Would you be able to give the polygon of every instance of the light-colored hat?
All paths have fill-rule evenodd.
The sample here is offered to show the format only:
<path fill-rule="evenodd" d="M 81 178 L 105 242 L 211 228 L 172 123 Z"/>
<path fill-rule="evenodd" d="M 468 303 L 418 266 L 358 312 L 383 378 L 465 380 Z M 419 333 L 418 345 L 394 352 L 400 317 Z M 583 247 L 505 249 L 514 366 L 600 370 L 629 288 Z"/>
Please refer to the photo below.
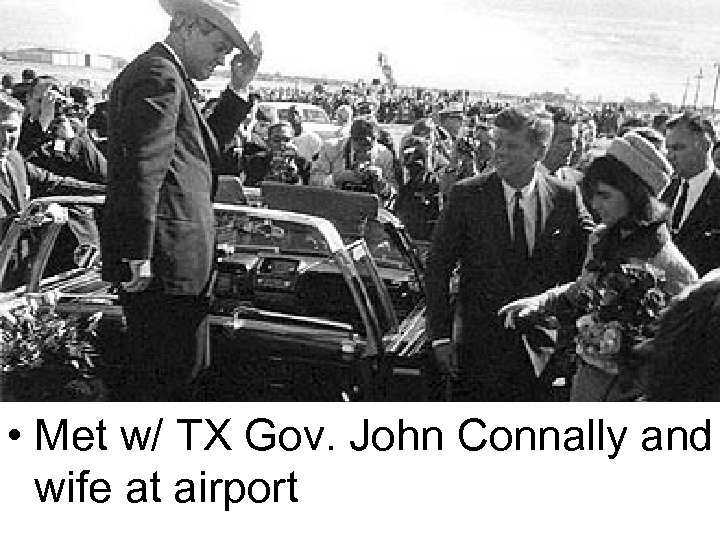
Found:
<path fill-rule="evenodd" d="M 231 40 L 236 47 L 242 51 L 249 51 L 250 49 L 242 33 L 248 30 L 242 23 L 241 8 L 241 0 L 159 0 L 161 7 L 172 17 L 178 12 L 185 12 L 197 15 L 206 19 L 225 33 Z"/>
<path fill-rule="evenodd" d="M 655 197 L 670 183 L 670 176 L 672 172 L 672 167 L 666 158 L 655 147 L 652 143 L 636 133 L 628 132 L 623 137 L 613 139 L 606 153 L 620 161 L 636 174 L 647 185 Z"/>

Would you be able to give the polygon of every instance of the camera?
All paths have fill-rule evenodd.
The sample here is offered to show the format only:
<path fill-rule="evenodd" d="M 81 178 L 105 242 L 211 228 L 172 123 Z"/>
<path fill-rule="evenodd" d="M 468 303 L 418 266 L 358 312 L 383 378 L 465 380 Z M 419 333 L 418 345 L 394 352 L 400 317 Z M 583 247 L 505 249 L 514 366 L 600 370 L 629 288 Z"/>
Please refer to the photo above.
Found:
<path fill-rule="evenodd" d="M 55 117 L 63 117 L 84 119 L 87 114 L 85 107 L 81 104 L 76 102 L 70 98 L 59 96 L 55 102 Z"/>
<path fill-rule="evenodd" d="M 297 166 L 295 162 L 297 155 L 295 148 L 285 148 L 281 150 L 273 152 L 268 175 L 266 176 L 266 180 L 283 183 L 294 184 L 300 183 L 300 178 Z"/>

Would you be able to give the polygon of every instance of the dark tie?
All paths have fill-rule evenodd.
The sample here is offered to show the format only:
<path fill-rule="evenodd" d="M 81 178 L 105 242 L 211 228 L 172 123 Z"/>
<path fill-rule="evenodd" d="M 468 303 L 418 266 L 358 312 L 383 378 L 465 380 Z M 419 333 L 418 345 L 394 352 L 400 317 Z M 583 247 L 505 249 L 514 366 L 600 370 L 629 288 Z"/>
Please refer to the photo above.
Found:
<path fill-rule="evenodd" d="M 672 221 L 671 225 L 672 231 L 675 235 L 679 230 L 687 201 L 689 186 L 689 182 L 685 179 L 682 183 L 680 194 L 674 209 Z"/>
<path fill-rule="evenodd" d="M 524 211 L 521 205 L 522 194 L 521 190 L 517 190 L 514 197 L 515 201 L 513 216 L 513 230 L 514 234 L 513 241 L 513 251 L 517 256 L 520 261 L 524 261 L 528 259 L 528 247 L 525 226 L 525 216 Z"/>

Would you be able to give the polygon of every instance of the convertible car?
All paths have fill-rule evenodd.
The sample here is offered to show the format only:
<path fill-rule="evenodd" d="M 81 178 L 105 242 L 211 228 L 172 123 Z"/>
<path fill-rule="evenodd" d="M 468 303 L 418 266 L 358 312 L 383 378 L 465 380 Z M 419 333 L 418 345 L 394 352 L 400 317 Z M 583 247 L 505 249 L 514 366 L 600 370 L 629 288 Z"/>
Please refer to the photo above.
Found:
<path fill-rule="evenodd" d="M 211 312 L 207 367 L 196 383 L 196 400 L 426 400 L 432 396 L 428 376 L 428 352 L 424 334 L 425 322 L 421 264 L 402 228 L 390 217 L 381 215 L 375 196 L 325 190 L 319 194 L 299 186 L 268 186 L 263 195 L 269 208 L 217 203 L 215 208 L 217 236 L 217 268 Z M 78 224 L 101 223 L 103 198 L 63 198 L 36 199 L 10 226 L 0 247 L 0 310 L 10 313 L 33 297 L 52 297 L 55 312 L 67 317 L 101 319 L 96 370 L 112 391 L 112 399 L 124 401 L 122 387 L 126 365 L 123 316 L 115 285 L 101 281 L 101 256 L 98 246 L 81 241 L 88 235 L 77 234 Z"/>

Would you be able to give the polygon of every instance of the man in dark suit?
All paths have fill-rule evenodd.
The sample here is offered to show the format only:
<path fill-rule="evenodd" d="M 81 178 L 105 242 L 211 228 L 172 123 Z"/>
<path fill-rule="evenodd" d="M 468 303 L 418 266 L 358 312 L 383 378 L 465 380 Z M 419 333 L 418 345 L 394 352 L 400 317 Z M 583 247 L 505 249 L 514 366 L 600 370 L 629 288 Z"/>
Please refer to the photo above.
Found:
<path fill-rule="evenodd" d="M 428 329 L 440 371 L 456 376 L 452 393 L 455 399 L 491 401 L 544 399 L 519 335 L 506 329 L 497 314 L 499 308 L 509 301 L 541 292 L 555 285 L 575 279 L 580 271 L 592 222 L 575 184 L 561 181 L 537 171 L 537 165 L 543 158 L 552 134 L 552 120 L 547 113 L 518 107 L 504 110 L 495 119 L 495 171 L 459 182 L 453 188 L 436 228 L 427 262 L 426 284 L 428 308 Z M 458 261 L 460 265 L 459 307 L 461 323 L 457 343 L 453 341 L 453 318 L 448 289 L 450 275 Z"/>
<path fill-rule="evenodd" d="M 257 33 L 247 43 L 240 32 L 240 0 L 159 0 L 172 19 L 169 36 L 130 63 L 116 79 L 110 96 L 108 161 L 109 167 L 108 194 L 102 228 L 103 272 L 106 280 L 122 283 L 124 307 L 131 349 L 131 393 L 123 397 L 144 400 L 175 400 L 188 398 L 189 383 L 200 369 L 207 338 L 205 327 L 215 247 L 214 217 L 212 203 L 217 185 L 216 165 L 223 147 L 231 142 L 235 131 L 252 107 L 246 89 L 256 73 L 263 50 Z M 206 80 L 235 47 L 241 51 L 231 62 L 231 82 L 207 120 L 202 116 L 194 98 L 197 92 L 192 80 Z"/>
<path fill-rule="evenodd" d="M 26 161 L 17 150 L 18 143 L 21 132 L 23 106 L 19 101 L 5 93 L 0 93 L 0 219 L 5 224 L 0 226 L 0 238 L 2 238 L 8 223 L 7 219 L 23 211 L 26 207 L 31 196 L 36 197 L 36 193 L 47 195 L 63 195 L 68 188 L 77 193 L 90 195 L 104 192 L 104 186 L 84 182 L 74 178 L 59 176 Z"/>
<path fill-rule="evenodd" d="M 21 125 L 23 106 L 19 101 L 4 92 L 0 92 L 0 241 L 4 237 L 13 216 L 18 214 L 26 208 L 29 197 L 29 190 L 23 168 L 17 163 L 23 161 L 16 149 Z"/>
<path fill-rule="evenodd" d="M 672 209 L 670 216 L 670 227 L 674 242 L 697 271 L 700 276 L 715 268 L 720 267 L 720 175 L 715 168 L 712 158 L 712 150 L 716 137 L 712 124 L 695 111 L 686 111 L 670 119 L 667 123 L 666 141 L 669 160 L 675 169 L 676 177 L 660 198 Z"/>
<path fill-rule="evenodd" d="M 95 145 L 86 129 L 77 118 L 70 119 L 65 108 L 77 105 L 70 106 L 68 98 L 64 96 L 60 82 L 52 76 L 40 76 L 33 81 L 28 94 L 23 123 L 18 149 L 25 159 L 33 164 L 59 175 L 71 177 L 87 182 L 105 184 L 107 176 L 107 166 L 105 158 Z"/>

